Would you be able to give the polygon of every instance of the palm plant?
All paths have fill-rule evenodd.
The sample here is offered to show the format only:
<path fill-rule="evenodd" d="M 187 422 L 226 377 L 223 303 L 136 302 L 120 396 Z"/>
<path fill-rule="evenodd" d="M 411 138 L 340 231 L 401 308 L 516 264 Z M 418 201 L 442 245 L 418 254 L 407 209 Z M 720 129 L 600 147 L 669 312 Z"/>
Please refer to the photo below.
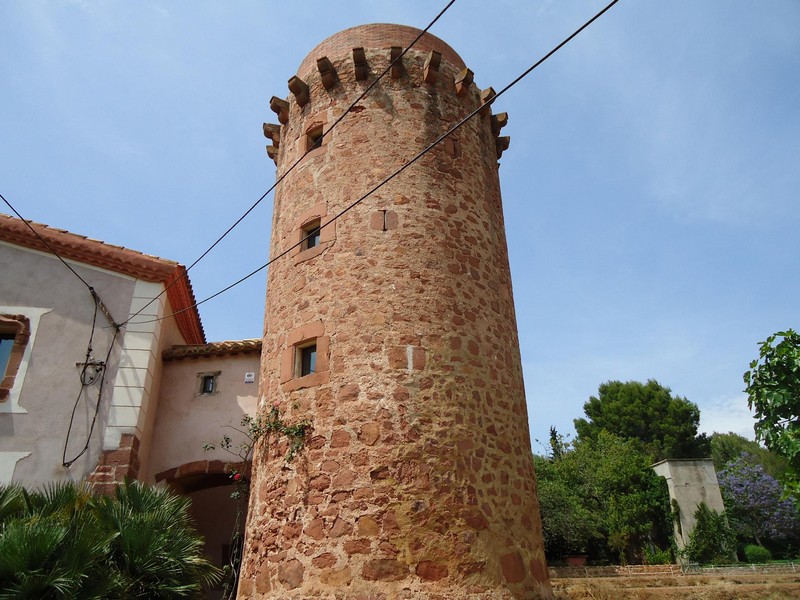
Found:
<path fill-rule="evenodd" d="M 201 598 L 203 588 L 219 582 L 221 574 L 202 553 L 202 539 L 192 526 L 188 512 L 189 500 L 134 482 L 119 486 L 116 497 L 93 498 L 86 488 L 70 484 L 52 485 L 39 492 L 29 492 L 18 486 L 0 487 L 0 599 L 71 599 L 82 600 L 152 598 L 156 599 Z"/>
<path fill-rule="evenodd" d="M 21 487 L 13 486 L 0 490 L 0 599 L 49 599 L 53 598 L 98 599 L 111 597 L 115 588 L 115 578 L 110 574 L 104 557 L 115 534 L 99 527 L 89 507 L 90 495 L 86 489 L 68 484 L 48 486 L 43 491 L 29 493 Z"/>
<path fill-rule="evenodd" d="M 171 494 L 168 490 L 145 486 L 136 482 L 117 487 L 116 498 L 104 497 L 96 499 L 95 507 L 99 520 L 117 534 L 111 544 L 109 558 L 121 577 L 124 598 L 141 598 L 164 599 L 202 597 L 202 590 L 221 581 L 221 572 L 203 555 L 203 540 L 193 527 L 189 514 L 190 499 Z"/>

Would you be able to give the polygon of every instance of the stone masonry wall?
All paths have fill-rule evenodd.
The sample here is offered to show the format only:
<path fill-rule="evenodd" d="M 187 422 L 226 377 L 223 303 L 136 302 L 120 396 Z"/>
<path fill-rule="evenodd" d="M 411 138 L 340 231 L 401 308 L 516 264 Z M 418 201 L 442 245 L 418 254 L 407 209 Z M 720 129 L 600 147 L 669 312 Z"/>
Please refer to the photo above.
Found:
<path fill-rule="evenodd" d="M 497 169 L 497 153 L 490 115 L 477 116 L 407 171 L 323 230 L 319 247 L 294 251 L 270 267 L 262 360 L 261 410 L 269 410 L 276 402 L 288 423 L 308 418 L 314 425 L 307 445 L 292 463 L 285 462 L 286 444 L 261 443 L 256 452 L 239 598 L 458 599 L 550 598 L 538 509 Z M 454 81 L 462 67 L 442 59 L 436 83 L 422 81 L 427 52 L 412 50 L 405 56 L 402 74 L 385 78 L 279 186 L 275 200 L 271 255 L 276 256 L 302 237 L 301 227 L 317 218 L 324 224 L 480 104 L 480 91 L 472 84 L 457 96 Z M 335 85 L 326 90 L 310 54 L 300 75 L 309 87 L 309 102 L 301 108 L 293 94 L 277 140 L 279 176 L 306 150 L 308 130 L 333 122 L 389 62 L 391 46 L 407 46 L 419 31 L 399 26 L 368 26 L 371 44 L 363 43 L 370 73 L 366 81 L 355 80 L 352 52 L 361 28 L 345 31 L 320 44 L 337 72 Z M 317 372 L 300 378 L 295 372 L 295 350 L 317 340 Z M 425 36 L 423 48 L 455 54 L 434 36 Z"/>

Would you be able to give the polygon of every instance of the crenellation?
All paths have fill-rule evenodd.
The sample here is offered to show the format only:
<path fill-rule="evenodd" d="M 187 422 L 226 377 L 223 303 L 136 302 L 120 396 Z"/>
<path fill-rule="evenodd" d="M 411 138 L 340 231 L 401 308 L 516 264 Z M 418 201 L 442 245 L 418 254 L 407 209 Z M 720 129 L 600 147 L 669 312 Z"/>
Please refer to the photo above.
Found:
<path fill-rule="evenodd" d="M 289 120 L 289 104 L 286 100 L 273 96 L 270 100 L 270 109 L 276 113 L 281 124 L 286 125 Z"/>
<path fill-rule="evenodd" d="M 352 48 L 352 51 L 355 77 L 356 81 L 362 81 L 367 79 L 369 68 L 367 62 L 364 47 Z"/>
<path fill-rule="evenodd" d="M 293 76 L 288 81 L 288 87 L 290 91 L 295 97 L 297 104 L 302 108 L 310 101 L 308 84 L 297 76 Z"/>
<path fill-rule="evenodd" d="M 510 136 L 497 137 L 496 139 L 497 159 L 499 160 L 502 156 L 503 152 L 509 148 L 510 144 Z"/>
<path fill-rule="evenodd" d="M 402 47 L 396 46 L 392 46 L 390 50 L 391 71 L 390 74 L 391 79 L 399 79 L 402 75 L 404 70 L 401 56 L 403 51 Z"/>
<path fill-rule="evenodd" d="M 264 123 L 263 126 L 263 132 L 265 137 L 271 140 L 275 148 L 279 148 L 280 144 L 280 140 L 281 126 L 276 124 Z"/>
<path fill-rule="evenodd" d="M 333 65 L 327 56 L 317 59 L 317 66 L 322 83 L 326 90 L 333 88 L 337 80 L 337 74 Z"/>
<path fill-rule="evenodd" d="M 479 114 L 484 117 L 491 113 L 491 104 L 493 99 L 496 95 L 495 91 L 492 87 L 488 87 L 490 88 L 485 89 L 480 92 L 480 100 L 482 105 Z"/>
<path fill-rule="evenodd" d="M 437 80 L 442 56 L 441 53 L 431 49 L 425 60 L 423 68 L 423 79 L 426 83 L 435 84 Z"/>
<path fill-rule="evenodd" d="M 498 113 L 492 116 L 491 121 L 491 127 L 492 133 L 494 137 L 498 137 L 500 133 L 502 128 L 506 126 L 508 122 L 508 115 L 505 111 L 501 113 Z"/>
<path fill-rule="evenodd" d="M 454 81 L 456 94 L 457 96 L 462 97 L 466 94 L 470 86 L 473 82 L 474 74 L 469 68 L 465 68 L 459 72 Z"/>

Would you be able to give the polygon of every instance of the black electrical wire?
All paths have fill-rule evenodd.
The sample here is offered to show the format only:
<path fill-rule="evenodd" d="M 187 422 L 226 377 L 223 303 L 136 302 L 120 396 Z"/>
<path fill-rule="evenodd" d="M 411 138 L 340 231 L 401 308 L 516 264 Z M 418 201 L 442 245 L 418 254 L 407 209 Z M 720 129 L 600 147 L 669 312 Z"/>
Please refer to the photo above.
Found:
<path fill-rule="evenodd" d="M 0 193 L 0 198 L 12 211 L 31 231 L 48 250 L 52 254 L 61 261 L 63 265 L 73 273 L 91 292 L 93 289 L 86 281 L 86 280 L 77 273 L 58 253 L 31 225 L 30 222 L 23 218 L 13 205 Z"/>
<path fill-rule="evenodd" d="M 188 272 L 208 254 L 252 212 L 299 164 L 307 154 L 318 146 L 314 145 L 307 149 L 275 182 L 270 188 L 263 193 L 261 197 L 257 200 L 206 250 L 191 264 L 186 268 L 184 273 L 169 284 L 160 293 L 127 319 L 122 325 L 126 324 L 137 316 L 165 293 L 174 285 L 183 278 L 188 278 Z M 328 129 L 323 131 L 318 143 L 336 127 L 350 112 L 392 68 L 395 64 L 401 61 L 405 55 L 454 3 L 457 0 L 450 0 L 447 4 L 425 28 L 416 37 L 386 68 L 358 97 L 332 124 Z"/>
<path fill-rule="evenodd" d="M 81 387 L 72 410 L 67 431 L 62 458 L 62 465 L 68 468 L 87 451 L 97 418 L 102 399 L 107 364 L 122 326 L 115 321 L 93 287 L 70 266 L 50 244 L 21 215 L 7 199 L 0 194 L 0 198 L 31 231 L 47 249 L 52 254 L 87 287 L 93 299 L 94 307 L 91 329 L 84 362 L 79 377 Z M 96 374 L 90 380 L 86 379 L 87 371 L 90 365 L 96 368 L 97 364 L 92 364 L 93 340 L 96 328 L 98 310 L 100 310 L 115 329 L 105 362 L 100 365 L 102 372 L 97 404 L 85 445 L 78 455 L 70 460 L 66 460 L 66 454 L 77 407 L 85 389 L 96 381 Z"/>
<path fill-rule="evenodd" d="M 121 330 L 117 328 L 114 332 L 105 360 L 101 367 L 102 371 L 99 383 L 98 395 L 94 413 L 86 438 L 86 442 L 81 450 L 76 456 L 69 460 L 66 459 L 67 448 L 72 428 L 77 407 L 85 389 L 95 381 L 94 378 L 91 383 L 86 383 L 84 377 L 85 371 L 88 367 L 89 359 L 89 354 L 83 367 L 81 375 L 81 388 L 73 408 L 65 441 L 64 450 L 62 456 L 62 466 L 68 468 L 87 452 L 96 423 L 102 401 L 107 368 L 117 337 Z"/>
<path fill-rule="evenodd" d="M 411 159 L 359 198 L 335 215 L 332 219 L 253 271 L 223 289 L 196 303 L 159 318 L 136 322 L 133 324 L 142 324 L 160 321 L 195 308 L 211 300 L 235 287 L 255 275 L 299 246 L 310 237 L 325 227 L 333 223 L 415 163 L 443 140 L 456 131 L 484 108 L 492 104 L 501 96 L 518 83 L 574 38 L 616 4 L 620 0 L 613 0 L 579 28 L 497 93 L 494 97 L 478 107 Z"/>
<path fill-rule="evenodd" d="M 31 225 L 1 193 L 0 198 L 54 256 L 76 277 L 87 287 L 93 300 L 94 306 L 91 329 L 84 362 L 79 377 L 81 387 L 72 410 L 67 431 L 62 458 L 62 465 L 68 468 L 87 451 L 101 405 L 107 364 L 117 338 L 123 325 L 116 322 L 94 288 L 69 265 L 64 259 Z M 86 387 L 92 385 L 96 380 L 96 374 L 89 380 L 85 379 L 90 366 L 97 368 L 97 363 L 93 364 L 92 355 L 93 349 L 92 345 L 95 332 L 98 310 L 103 313 L 115 330 L 105 361 L 100 366 L 102 372 L 97 403 L 85 445 L 78 455 L 68 461 L 66 455 L 68 445 L 74 421 L 76 411 Z"/>
<path fill-rule="evenodd" d="M 32 226 L 28 220 L 24 219 L 16 209 L 1 193 L 0 198 L 28 228 L 48 250 L 52 254 L 76 277 L 86 286 L 92 296 L 95 303 L 95 311 L 99 302 L 102 311 L 112 326 L 118 329 L 123 325 L 116 322 L 113 318 L 105 305 L 99 297 L 93 287 L 70 265 L 65 260 Z"/>

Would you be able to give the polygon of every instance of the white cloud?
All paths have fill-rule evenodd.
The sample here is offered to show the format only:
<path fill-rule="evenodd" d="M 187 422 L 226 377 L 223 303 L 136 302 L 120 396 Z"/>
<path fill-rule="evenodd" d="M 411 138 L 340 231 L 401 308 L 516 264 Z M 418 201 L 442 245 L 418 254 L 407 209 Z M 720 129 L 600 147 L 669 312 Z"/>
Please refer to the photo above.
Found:
<path fill-rule="evenodd" d="M 733 432 L 752 440 L 754 436 L 754 419 L 753 414 L 747 405 L 747 394 L 739 394 L 734 396 L 719 396 L 700 406 L 701 412 L 700 431 L 710 435 L 715 432 L 722 433 Z"/>

